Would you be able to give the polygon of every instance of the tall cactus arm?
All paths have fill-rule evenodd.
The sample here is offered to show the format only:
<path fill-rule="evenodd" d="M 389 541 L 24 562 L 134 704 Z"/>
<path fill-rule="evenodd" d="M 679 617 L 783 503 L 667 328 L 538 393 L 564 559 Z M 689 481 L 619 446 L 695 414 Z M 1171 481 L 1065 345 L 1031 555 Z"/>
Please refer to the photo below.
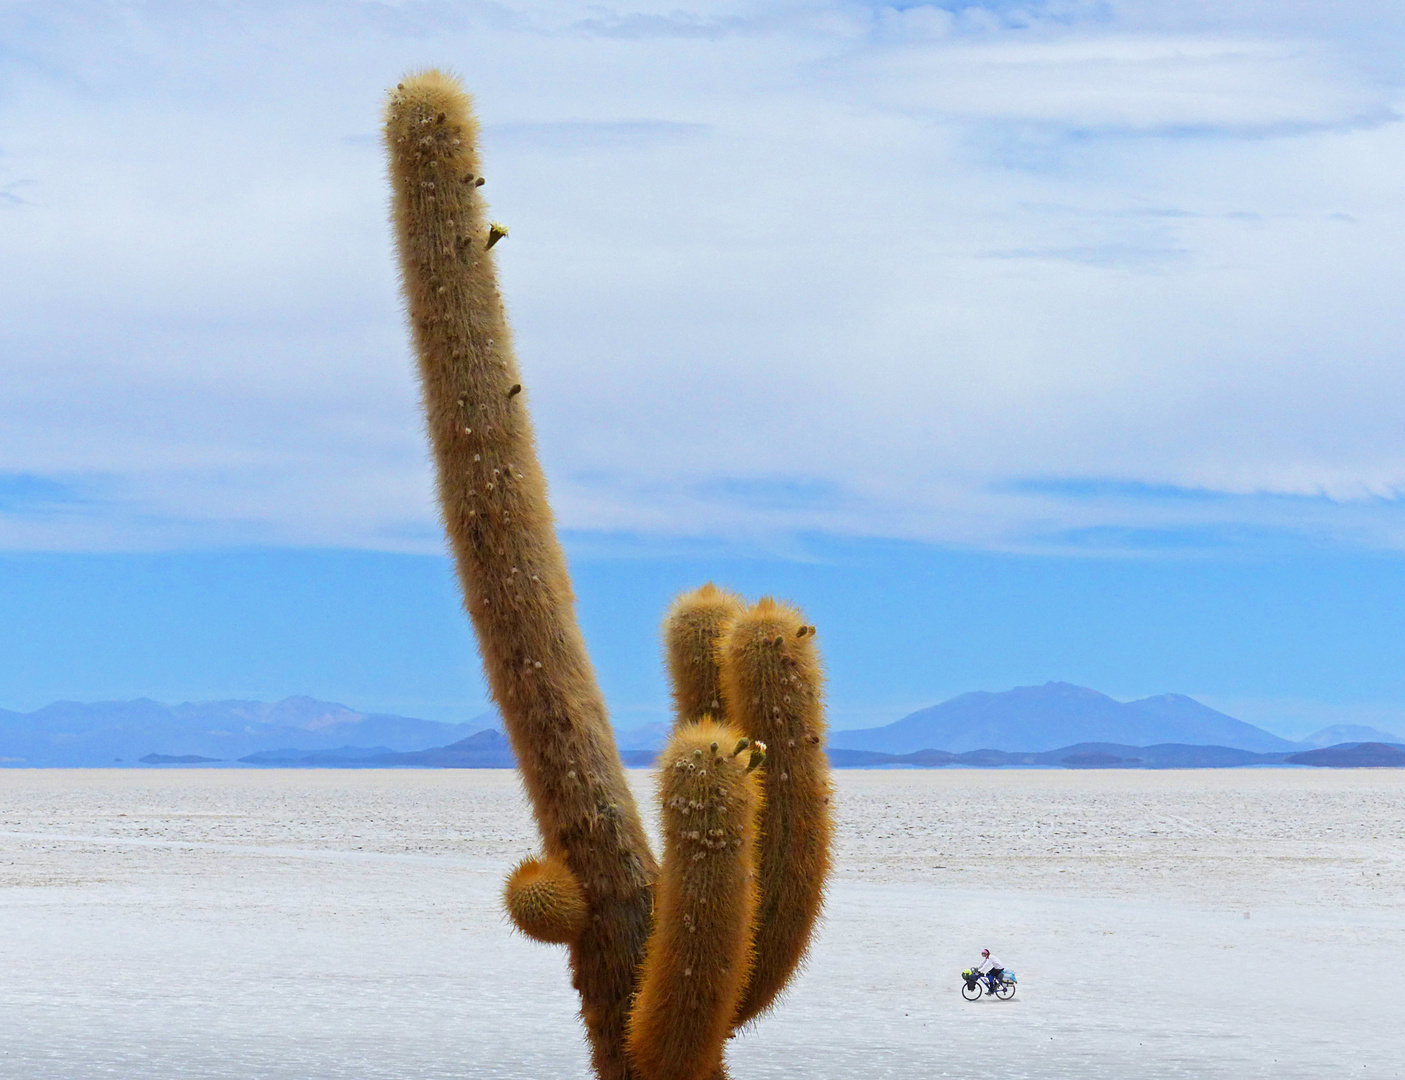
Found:
<path fill-rule="evenodd" d="M 654 930 L 648 945 L 628 1034 L 628 1049 L 641 1080 L 703 1080 L 723 1077 L 722 1052 L 748 978 L 751 961 L 751 929 L 757 901 L 754 837 L 760 792 L 747 741 L 732 728 L 706 720 L 678 727 L 660 760 L 658 784 L 665 846 L 657 894 Z"/>
<path fill-rule="evenodd" d="M 650 926 L 651 884 L 657 871 L 616 748 L 604 705 L 579 631 L 570 580 L 553 525 L 489 247 L 506 232 L 486 222 L 471 102 L 453 78 L 431 71 L 405 79 L 390 95 L 384 122 L 404 297 L 418 361 L 441 507 L 469 614 L 476 630 L 490 688 L 505 721 L 548 857 L 562 858 L 584 893 L 589 915 L 571 945 L 571 961 L 597 1073 L 604 1080 L 623 1080 L 630 1074 L 623 1043 L 628 1007 Z"/>
<path fill-rule="evenodd" d="M 740 596 L 709 583 L 677 598 L 665 617 L 663 631 L 667 666 L 675 707 L 675 722 L 680 725 L 694 722 L 709 714 L 716 722 L 726 722 L 727 712 L 723 696 L 717 650 L 717 643 L 723 632 L 744 608 Z"/>
<path fill-rule="evenodd" d="M 814 630 L 794 607 L 765 598 L 732 621 L 719 644 L 724 694 L 729 704 L 729 720 L 747 736 L 765 742 L 764 799 L 758 860 L 761 897 L 755 932 L 755 959 L 751 979 L 735 1021 L 740 1027 L 771 1006 L 806 953 L 822 904 L 830 864 L 831 788 L 822 700 L 822 669 L 814 641 Z"/>

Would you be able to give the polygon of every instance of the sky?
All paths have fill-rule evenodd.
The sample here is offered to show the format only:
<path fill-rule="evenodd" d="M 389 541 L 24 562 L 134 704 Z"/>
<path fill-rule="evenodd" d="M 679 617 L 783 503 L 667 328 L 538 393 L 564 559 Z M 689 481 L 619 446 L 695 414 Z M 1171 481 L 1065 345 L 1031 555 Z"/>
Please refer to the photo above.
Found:
<path fill-rule="evenodd" d="M 1289 735 L 1337 721 L 1405 726 L 1399 620 L 1405 576 L 1405 431 L 1401 424 L 1405 215 L 1405 7 L 1393 2 L 745 3 L 0 3 L 0 647 L 0 708 L 140 695 L 169 700 L 312 693 L 357 706 L 458 720 L 487 702 L 443 554 L 392 257 L 378 119 L 385 92 L 406 71 L 439 64 L 464 78 L 485 126 L 485 194 L 512 234 L 495 250 L 554 503 L 581 590 L 583 621 L 620 726 L 663 717 L 655 622 L 670 593 L 710 577 L 801 601 L 825 631 L 836 726 L 880 723 L 957 693 L 1066 678 L 1125 698 L 1180 691 Z"/>

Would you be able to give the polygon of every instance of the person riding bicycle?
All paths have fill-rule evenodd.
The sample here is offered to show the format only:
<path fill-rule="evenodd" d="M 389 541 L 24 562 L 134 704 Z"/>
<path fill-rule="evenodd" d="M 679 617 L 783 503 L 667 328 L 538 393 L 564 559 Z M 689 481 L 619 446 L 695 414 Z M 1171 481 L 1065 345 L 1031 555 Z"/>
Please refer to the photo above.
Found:
<path fill-rule="evenodd" d="M 990 991 L 993 994 L 999 984 L 1004 971 L 1004 966 L 997 958 L 992 955 L 989 949 L 983 949 L 981 953 L 983 960 L 975 969 L 978 975 L 984 975 Z"/>

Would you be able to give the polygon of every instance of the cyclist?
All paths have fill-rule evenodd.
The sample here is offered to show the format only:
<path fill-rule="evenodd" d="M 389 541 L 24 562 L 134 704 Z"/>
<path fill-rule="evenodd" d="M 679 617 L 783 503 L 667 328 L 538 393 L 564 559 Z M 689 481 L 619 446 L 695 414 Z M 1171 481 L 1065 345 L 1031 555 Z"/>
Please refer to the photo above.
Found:
<path fill-rule="evenodd" d="M 1004 972 L 1004 966 L 997 958 L 992 955 L 989 949 L 983 949 L 981 954 L 983 959 L 976 969 L 977 973 L 984 976 L 991 993 L 994 993 Z"/>

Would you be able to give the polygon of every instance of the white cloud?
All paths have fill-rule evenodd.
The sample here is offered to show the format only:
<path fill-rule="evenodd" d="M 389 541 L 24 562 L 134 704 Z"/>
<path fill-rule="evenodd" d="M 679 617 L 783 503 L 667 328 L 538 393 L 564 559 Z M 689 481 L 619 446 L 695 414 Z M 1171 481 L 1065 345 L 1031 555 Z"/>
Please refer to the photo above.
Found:
<path fill-rule="evenodd" d="M 1021 122 L 1086 132 L 1288 134 L 1305 130 L 1383 123 L 1396 117 L 1376 89 L 1360 82 L 1327 50 L 1310 43 L 1162 34 L 1134 36 L 1084 33 L 1041 40 L 1009 40 L 1010 35 L 943 48 L 917 46 L 891 50 L 868 49 L 836 69 L 841 94 L 864 93 L 877 103 L 902 112 L 978 122 Z"/>
<path fill-rule="evenodd" d="M 1183 8 L 1174 24 L 1157 5 L 655 7 L 580 10 L 577 5 L 11 5 L 0 9 L 5 68 L 0 80 L 0 361 L 0 474 L 61 480 L 79 494 L 70 504 L 0 508 L 0 546 L 95 547 L 274 542 L 437 548 L 427 469 L 394 282 L 375 124 L 383 89 L 410 67 L 443 62 L 461 73 L 480 99 L 494 212 L 514 227 L 499 261 L 562 521 L 571 528 L 756 538 L 788 529 L 910 536 L 990 546 L 1136 545 L 1139 537 L 1297 533 L 1334 543 L 1404 544 L 1405 445 L 1394 406 L 1405 389 L 1398 255 L 1405 232 L 1397 182 L 1405 163 L 1400 71 L 1368 18 L 1369 5 L 1311 16 L 1296 8 Z M 1092 497 L 1054 481 L 1113 481 Z M 1158 497 L 1161 488 L 1224 494 L 1225 498 Z"/>

